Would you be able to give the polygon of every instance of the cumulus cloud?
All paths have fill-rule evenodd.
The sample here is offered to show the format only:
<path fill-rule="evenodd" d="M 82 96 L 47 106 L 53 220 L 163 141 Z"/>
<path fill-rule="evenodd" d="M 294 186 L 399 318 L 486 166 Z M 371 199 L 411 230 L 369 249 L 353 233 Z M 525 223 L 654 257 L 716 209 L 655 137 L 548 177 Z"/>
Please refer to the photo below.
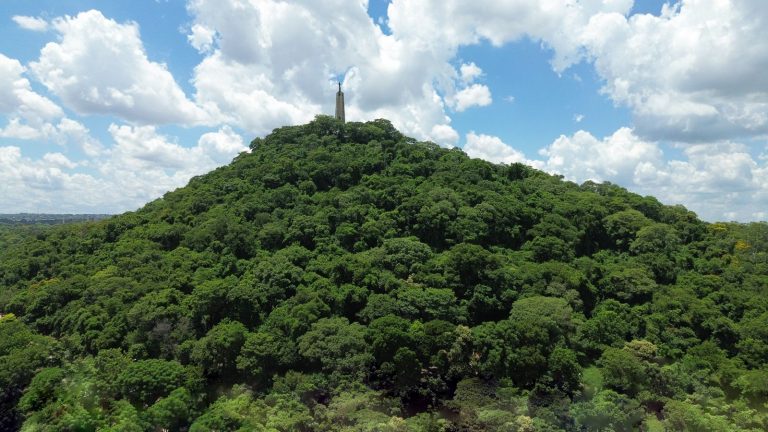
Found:
<path fill-rule="evenodd" d="M 243 138 L 228 126 L 224 126 L 217 131 L 206 133 L 201 136 L 198 143 L 199 152 L 205 155 L 217 164 L 227 163 L 231 160 L 233 156 L 249 149 L 244 145 Z"/>
<path fill-rule="evenodd" d="M 462 80 L 466 83 L 470 83 L 477 79 L 478 77 L 482 76 L 482 69 L 477 66 L 473 61 L 469 63 L 465 63 L 460 66 L 460 75 Z"/>
<path fill-rule="evenodd" d="M 530 164 L 533 162 L 526 159 L 523 153 L 506 144 L 499 138 L 494 136 L 469 132 L 466 136 L 466 140 L 463 149 L 469 156 L 484 159 L 496 163 L 503 163 L 508 164 L 520 162 Z"/>
<path fill-rule="evenodd" d="M 103 153 L 104 149 L 103 145 L 96 139 L 91 136 L 89 129 L 79 122 L 68 118 L 63 118 L 56 127 L 59 133 L 57 140 L 60 143 L 71 143 L 80 148 L 86 156 L 91 157 L 99 156 Z"/>
<path fill-rule="evenodd" d="M 194 24 L 191 29 L 191 33 L 188 36 L 188 40 L 191 45 L 201 53 L 206 53 L 210 51 L 213 46 L 214 40 L 216 33 L 215 31 L 199 24 Z"/>
<path fill-rule="evenodd" d="M 647 142 L 637 137 L 631 129 L 625 127 L 618 130 L 610 136 L 601 140 L 596 138 L 588 132 L 581 130 L 570 136 L 560 136 L 550 145 L 539 152 L 545 158 L 542 168 L 548 171 L 563 175 L 570 180 L 581 182 L 588 180 L 599 181 L 609 180 L 621 184 L 628 184 L 632 181 L 635 167 L 641 162 L 651 162 L 657 165 L 662 159 L 663 154 L 656 143 Z"/>
<path fill-rule="evenodd" d="M 440 125 L 435 125 L 432 130 L 430 134 L 430 138 L 435 142 L 443 146 L 448 147 L 452 147 L 458 142 L 459 138 L 458 132 L 450 126 L 445 124 Z"/>
<path fill-rule="evenodd" d="M 217 131 L 204 134 L 200 137 L 196 146 L 192 147 L 182 146 L 167 136 L 160 134 L 154 126 L 136 126 L 111 124 L 109 130 L 116 145 L 110 150 L 109 159 L 103 169 L 104 172 L 127 171 L 140 175 L 154 173 L 161 177 L 168 172 L 172 172 L 174 176 L 189 177 L 209 171 L 222 163 L 227 162 L 234 156 L 247 149 L 241 137 L 226 125 Z M 176 182 L 171 177 L 166 182 Z M 177 188 L 181 184 L 174 183 Z"/>
<path fill-rule="evenodd" d="M 47 165 L 51 167 L 55 167 L 67 169 L 73 169 L 78 165 L 61 153 L 55 152 L 57 153 L 47 153 L 43 156 L 43 160 Z"/>
<path fill-rule="evenodd" d="M 587 24 L 591 16 L 600 13 L 628 14 L 633 4 L 632 0 L 581 1 L 547 2 L 532 2 L 524 0 L 513 0 L 501 2 L 493 0 L 480 0 L 469 2 L 458 0 L 427 0 L 416 2 L 405 0 L 393 0 L 388 9 L 389 25 L 395 35 L 417 41 L 434 49 L 453 54 L 458 46 L 474 44 L 486 40 L 497 46 L 526 37 L 543 41 L 554 50 L 552 65 L 559 73 L 582 57 L 582 47 L 577 36 Z"/>
<path fill-rule="evenodd" d="M 768 157 L 752 155 L 748 145 L 726 141 L 708 144 L 682 145 L 680 158 L 667 158 L 660 143 L 644 140 L 629 128 L 621 128 L 609 136 L 600 139 L 585 131 L 581 130 L 569 136 L 562 135 L 539 152 L 540 159 L 529 159 L 520 151 L 506 144 L 499 137 L 471 132 L 467 134 L 463 149 L 469 156 L 497 163 L 523 163 L 553 174 L 563 175 L 565 179 L 579 183 L 589 180 L 599 182 L 607 181 L 623 186 L 636 193 L 653 196 L 668 204 L 681 204 L 694 211 L 703 219 L 711 221 L 731 220 L 746 221 L 765 219 L 764 209 L 768 206 Z"/>
<path fill-rule="evenodd" d="M 456 60 L 460 47 L 486 42 L 499 46 L 528 37 L 552 51 L 551 67 L 559 74 L 584 59 L 592 63 L 604 83 L 603 92 L 617 104 L 631 109 L 635 125 L 599 139 L 584 131 L 559 138 L 539 152 L 540 160 L 530 160 L 494 136 L 467 133 L 464 149 L 472 155 L 499 162 L 526 162 L 576 181 L 607 180 L 660 197 L 667 202 L 682 202 L 709 219 L 765 217 L 753 209 L 766 204 L 766 163 L 749 144 L 768 134 L 768 11 L 761 0 L 683 1 L 663 8 L 660 15 L 629 15 L 633 0 L 565 0 L 561 2 L 426 0 L 421 1 L 393 0 L 387 9 L 386 32 L 368 16 L 366 1 L 301 2 L 220 0 L 189 0 L 188 43 L 205 56 L 192 75 L 193 95 L 186 96 L 164 64 L 151 61 L 143 46 L 136 22 L 119 23 L 94 10 L 48 22 L 34 17 L 13 17 L 17 25 L 33 30 L 54 29 L 59 39 L 44 46 L 37 61 L 26 66 L 0 54 L 0 112 L 8 117 L 0 136 L 77 144 L 91 159 L 90 166 L 100 165 L 122 173 L 125 178 L 88 174 L 94 188 L 135 187 L 137 196 L 123 198 L 125 203 L 159 195 L 161 189 L 179 186 L 190 176 L 224 162 L 244 144 L 232 127 L 263 135 L 278 125 L 304 123 L 319 113 L 332 113 L 335 89 L 326 84 L 341 78 L 347 97 L 347 117 L 350 121 L 387 117 L 406 134 L 450 146 L 460 141 L 449 116 L 493 101 L 489 87 L 478 82 L 484 65 Z M 52 154 L 35 160 L 24 158 L 16 147 L 3 147 L 4 160 L 18 164 L 16 175 L 45 191 L 72 185 L 84 164 Z M 106 147 L 92 138 L 84 125 L 67 117 L 59 104 L 80 114 L 112 114 L 132 124 L 110 127 L 114 145 Z M 202 135 L 195 147 L 186 148 L 158 132 L 158 123 L 217 125 L 219 130 Z M 33 90 L 26 76 L 35 76 L 56 98 L 57 103 Z M 665 160 L 666 142 L 682 143 L 680 160 Z M 135 170 L 147 170 L 147 176 L 136 175 Z"/>
<path fill-rule="evenodd" d="M 332 113 L 333 91 L 323 84 L 330 78 L 341 77 L 347 90 L 348 118 L 354 120 L 386 116 L 407 133 L 418 138 L 430 138 L 434 126 L 451 124 L 446 107 L 459 111 L 492 103 L 489 87 L 474 83 L 482 74 L 481 66 L 470 61 L 454 66 L 459 47 L 486 42 L 499 46 L 525 38 L 539 41 L 553 53 L 551 64 L 557 74 L 585 59 L 593 60 L 606 83 L 605 90 L 617 103 L 631 106 L 640 124 L 636 129 L 645 137 L 653 126 L 664 128 L 663 121 L 645 120 L 645 114 L 659 108 L 680 113 L 668 127 L 683 128 L 690 113 L 706 117 L 717 111 L 695 98 L 674 103 L 677 93 L 646 91 L 659 83 L 636 84 L 645 75 L 659 69 L 681 71 L 681 77 L 696 70 L 681 68 L 681 62 L 668 61 L 674 56 L 689 58 L 685 50 L 693 46 L 680 42 L 666 55 L 656 55 L 668 41 L 681 41 L 687 27 L 680 24 L 679 34 L 667 32 L 670 38 L 655 37 L 656 28 L 648 23 L 675 21 L 687 11 L 707 8 L 703 2 L 685 1 L 681 9 L 666 8 L 663 16 L 635 15 L 628 17 L 634 1 L 626 0 L 544 2 L 479 0 L 471 3 L 457 0 L 392 1 L 387 8 L 387 33 L 367 15 L 366 3 L 355 0 L 287 3 L 274 0 L 258 2 L 191 0 L 187 6 L 194 19 L 188 37 L 192 46 L 208 55 L 195 71 L 196 101 L 221 122 L 232 123 L 260 135 L 279 125 L 301 123 L 321 112 Z M 730 116 L 759 129 L 761 101 L 747 112 L 734 105 Z M 716 11 L 690 17 L 689 24 L 709 22 L 704 19 L 717 15 Z M 711 57 L 706 46 L 701 45 L 694 55 Z M 755 82 L 753 89 L 766 88 Z"/>
<path fill-rule="evenodd" d="M 139 126 L 119 125 L 111 124 L 108 130 L 116 144 L 112 152 L 112 158 L 121 164 L 121 169 L 127 169 L 131 171 L 142 172 L 152 171 L 158 169 L 162 170 L 171 169 L 175 170 L 184 167 L 187 163 L 189 150 L 175 143 L 168 141 L 167 137 L 158 134 L 154 126 Z"/>
<path fill-rule="evenodd" d="M 14 146 L 1 146 L 0 151 L 0 199 L 0 211 L 7 212 L 29 211 L 34 212 L 81 212 L 90 209 L 102 211 L 100 192 L 104 189 L 104 185 L 100 180 L 85 174 L 67 172 L 72 166 L 72 162 L 60 153 L 47 154 L 42 158 L 35 160 L 22 156 L 21 148 Z"/>
<path fill-rule="evenodd" d="M 27 30 L 40 32 L 48 30 L 49 25 L 47 21 L 41 18 L 35 17 L 25 16 L 21 16 L 17 15 L 12 17 L 12 20 L 20 27 Z"/>
<path fill-rule="evenodd" d="M 605 83 L 604 91 L 618 104 L 629 105 L 635 115 L 637 133 L 645 137 L 687 140 L 721 138 L 736 126 L 742 131 L 761 132 L 766 121 L 764 80 L 748 80 L 765 64 L 764 11 L 754 0 L 723 1 L 710 8 L 706 2 L 686 0 L 678 7 L 666 7 L 661 15 L 629 15 L 633 0 L 541 2 L 480 0 L 471 4 L 457 0 L 428 0 L 417 2 L 394 0 L 387 8 L 387 34 L 368 16 L 365 1 L 335 0 L 329 3 L 263 1 L 257 2 L 191 0 L 187 6 L 194 19 L 188 38 L 193 47 L 207 54 L 193 76 L 197 101 L 219 121 L 234 124 L 260 135 L 279 125 L 301 123 L 320 112 L 332 113 L 333 90 L 323 84 L 330 78 L 341 77 L 347 90 L 348 118 L 355 120 L 386 116 L 407 133 L 420 138 L 430 138 L 434 126 L 451 124 L 446 107 L 459 111 L 492 103 L 489 87 L 474 83 L 482 74 L 481 66 L 470 61 L 453 66 L 459 47 L 486 42 L 499 46 L 525 38 L 536 40 L 552 50 L 552 68 L 558 73 L 585 59 L 593 62 Z M 727 40 L 728 28 L 740 28 L 733 40 Z M 710 52 L 728 52 L 725 61 Z M 714 21 L 714 32 L 706 33 Z"/>
<path fill-rule="evenodd" d="M 34 91 L 28 79 L 24 76 L 26 69 L 19 61 L 0 54 L 0 114 L 6 115 L 8 120 L 5 126 L 0 125 L 0 138 L 9 138 L 25 140 L 36 140 L 52 142 L 63 145 L 69 143 L 81 146 L 87 152 L 96 150 L 98 146 L 83 125 L 76 121 L 65 117 L 63 109 L 46 97 Z"/>
<path fill-rule="evenodd" d="M 204 112 L 185 97 L 164 65 L 148 61 L 135 23 L 119 24 L 94 11 L 54 20 L 52 26 L 60 35 L 59 41 L 44 46 L 39 60 L 26 67 L 16 60 L 0 54 L 0 113 L 7 118 L 6 125 L 0 125 L 0 138 L 14 138 L 61 145 L 62 151 L 51 151 L 39 157 L 25 157 L 23 147 L 8 145 L 0 147 L 0 210 L 5 211 L 82 212 L 86 211 L 117 212 L 135 208 L 171 189 L 182 186 L 193 176 L 204 173 L 229 161 L 236 154 L 247 149 L 241 136 L 228 126 L 202 134 L 195 146 L 184 147 L 171 138 L 159 133 L 154 123 L 171 122 L 194 125 Z M 112 140 L 107 146 L 95 139 L 84 124 L 66 116 L 64 109 L 47 97 L 35 91 L 26 75 L 30 72 L 69 108 L 81 113 L 113 114 L 138 123 L 129 125 L 111 125 L 108 130 Z M 69 154 L 78 154 L 75 150 L 81 151 L 82 160 L 73 159 Z"/>
<path fill-rule="evenodd" d="M 202 135 L 194 147 L 185 147 L 175 142 L 173 138 L 160 134 L 154 126 L 113 125 L 108 129 L 114 143 L 109 147 L 100 146 L 94 156 L 82 161 L 74 161 L 61 152 L 47 153 L 36 159 L 24 156 L 20 147 L 12 146 L 0 146 L 0 212 L 30 211 L 35 212 L 118 212 L 135 209 L 170 190 L 183 186 L 193 176 L 205 173 L 229 161 L 240 152 L 248 150 L 241 136 L 226 126 Z"/>
<path fill-rule="evenodd" d="M 59 35 L 60 41 L 48 43 L 41 51 L 39 60 L 30 64 L 30 69 L 39 80 L 68 107 L 81 114 L 111 114 L 130 121 L 151 124 L 173 123 L 196 124 L 206 121 L 206 113 L 187 98 L 165 65 L 149 61 L 139 34 L 138 24 L 131 22 L 121 24 L 105 17 L 99 11 L 91 10 L 73 17 L 67 16 L 55 19 L 51 26 Z"/>
<path fill-rule="evenodd" d="M 768 63 L 768 10 L 762 0 L 703 1 L 699 0 L 684 0 L 672 6 L 665 5 L 660 15 L 635 15 L 628 17 L 614 13 L 602 13 L 594 15 L 578 37 L 605 83 L 603 91 L 617 103 L 631 108 L 634 114 L 637 133 L 651 139 L 693 142 L 715 141 L 727 138 L 757 136 L 768 133 L 768 75 L 765 70 Z"/>
<path fill-rule="evenodd" d="M 263 134 L 280 125 L 303 123 L 320 113 L 333 113 L 334 89 L 326 85 L 329 79 L 341 77 L 346 94 L 347 120 L 365 120 L 380 117 L 387 117 L 407 133 L 423 138 L 429 138 L 435 125 L 448 125 L 449 121 L 444 112 L 443 103 L 432 84 L 434 77 L 440 75 L 452 82 L 456 72 L 449 64 L 434 61 L 434 55 L 423 57 L 404 42 L 383 34 L 379 26 L 373 22 L 362 2 L 339 0 L 328 2 L 289 3 L 274 1 L 255 2 L 194 0 L 187 5 L 195 20 L 193 27 L 198 26 L 216 33 L 212 49 L 204 60 L 196 67 L 193 82 L 197 91 L 197 101 L 222 121 L 237 125 L 257 134 Z"/>
<path fill-rule="evenodd" d="M 366 3 L 355 0 L 287 3 L 270 0 L 259 2 L 192 0 L 187 6 L 194 19 L 189 38 L 195 48 L 206 47 L 207 56 L 196 69 L 193 82 L 197 90 L 197 101 L 221 119 L 259 134 L 267 132 L 276 126 L 303 122 L 322 112 L 333 113 L 333 89 L 325 85 L 329 78 L 342 77 L 347 97 L 347 118 L 355 121 L 387 116 L 406 133 L 421 139 L 432 139 L 435 126 L 451 127 L 446 107 L 459 111 L 492 103 L 488 86 L 472 83 L 483 74 L 481 67 L 471 62 L 453 66 L 458 47 L 486 40 L 499 44 L 518 39 L 533 31 L 557 41 L 560 49 L 556 62 L 566 64 L 565 57 L 574 57 L 580 48 L 570 37 L 563 36 L 563 22 L 568 28 L 586 25 L 591 14 L 598 11 L 628 11 L 632 1 L 582 2 L 567 8 L 550 8 L 523 1 L 498 3 L 490 0 L 469 6 L 459 1 L 392 2 L 388 9 L 387 34 L 367 14 Z"/>
<path fill-rule="evenodd" d="M 639 164 L 635 173 L 634 184 L 637 189 L 666 201 L 683 203 L 708 220 L 734 220 L 745 221 L 765 218 L 760 212 L 768 206 L 768 167 L 764 160 L 756 160 L 745 145 L 731 142 L 722 142 L 714 145 L 694 145 L 686 147 L 683 152 L 685 159 L 669 161 L 661 165 L 646 163 Z"/>
<path fill-rule="evenodd" d="M 108 128 L 115 144 L 99 165 L 100 173 L 108 179 L 114 190 L 108 198 L 115 207 L 127 209 L 134 208 L 160 196 L 167 191 L 183 186 L 193 176 L 203 174 L 229 161 L 240 152 L 248 150 L 241 137 L 225 125 L 217 131 L 203 134 L 195 147 L 186 147 L 179 144 L 173 138 L 160 134 L 154 126 L 113 125 Z M 121 191 L 131 191 L 125 196 L 121 196 Z"/>
<path fill-rule="evenodd" d="M 32 90 L 30 82 L 24 75 L 26 69 L 18 61 L 0 54 L 0 114 L 6 115 L 8 124 L 0 125 L 0 138 L 6 138 L 56 144 L 65 147 L 70 145 L 81 150 L 88 156 L 98 156 L 102 150 L 101 144 L 91 136 L 89 131 L 82 123 L 66 117 L 63 109 L 46 97 Z M 61 153 L 51 153 L 57 156 Z M 63 164 L 65 168 L 70 164 Z M 48 162 L 54 160 L 49 158 Z"/>
<path fill-rule="evenodd" d="M 29 80 L 22 75 L 26 70 L 19 61 L 0 54 L 0 112 L 14 116 L 33 123 L 39 123 L 59 117 L 63 115 L 61 108 L 47 98 L 40 95 L 32 90 Z"/>
<path fill-rule="evenodd" d="M 682 147 L 682 159 L 666 158 L 662 148 L 657 142 L 647 141 L 628 128 L 621 128 L 610 136 L 600 139 L 583 130 L 569 136 L 561 136 L 550 145 L 540 151 L 543 160 L 532 162 L 534 166 L 549 172 L 563 175 L 567 179 L 580 183 L 587 180 L 606 181 L 621 185 L 637 193 L 652 195 L 669 204 L 682 204 L 696 212 L 707 221 L 732 220 L 747 221 L 761 218 L 759 210 L 768 207 L 768 167 L 765 160 L 752 156 L 747 145 L 727 141 L 706 144 L 686 145 Z"/>
<path fill-rule="evenodd" d="M 472 84 L 472 85 L 461 90 L 452 99 L 452 104 L 457 112 L 461 112 L 473 106 L 486 106 L 492 104 L 492 99 L 490 91 L 487 86 L 480 84 Z"/>
<path fill-rule="evenodd" d="M 474 44 L 486 40 L 498 46 L 526 37 L 539 41 L 553 50 L 552 67 L 558 73 L 585 59 L 593 62 L 599 75 L 604 81 L 603 91 L 616 103 L 632 109 L 637 133 L 649 139 L 691 142 L 701 142 L 760 136 L 768 133 L 768 43 L 768 10 L 762 0 L 727 0 L 712 2 L 697 0 L 683 0 L 671 6 L 665 5 L 659 15 L 641 14 L 628 15 L 634 2 L 630 0 L 565 2 L 560 3 L 480 0 L 470 3 L 454 0 L 413 2 L 396 0 L 390 4 L 388 23 L 396 39 L 417 41 L 426 50 L 444 54 L 433 56 L 437 60 L 455 55 L 457 47 Z"/>

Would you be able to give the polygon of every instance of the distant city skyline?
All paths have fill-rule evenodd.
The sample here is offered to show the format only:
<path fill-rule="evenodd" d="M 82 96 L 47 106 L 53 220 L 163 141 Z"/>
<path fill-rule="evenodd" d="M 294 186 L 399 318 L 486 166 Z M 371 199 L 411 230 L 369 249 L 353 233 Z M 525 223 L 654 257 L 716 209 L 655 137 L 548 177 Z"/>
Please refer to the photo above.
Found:
<path fill-rule="evenodd" d="M 499 163 L 523 162 L 575 182 L 606 180 L 669 204 L 683 204 L 706 220 L 756 221 L 768 219 L 768 85 L 768 5 L 759 0 L 701 1 L 564 0 L 560 2 L 425 0 L 333 0 L 326 2 L 163 0 L 131 2 L 5 0 L 0 6 L 0 175 L 0 213 L 114 213 L 133 210 L 246 151 L 251 140 L 280 126 L 305 123 L 318 114 L 334 115 L 338 79 L 345 93 L 346 122 L 388 118 L 405 134 L 445 146 L 460 146 L 470 155 Z"/>

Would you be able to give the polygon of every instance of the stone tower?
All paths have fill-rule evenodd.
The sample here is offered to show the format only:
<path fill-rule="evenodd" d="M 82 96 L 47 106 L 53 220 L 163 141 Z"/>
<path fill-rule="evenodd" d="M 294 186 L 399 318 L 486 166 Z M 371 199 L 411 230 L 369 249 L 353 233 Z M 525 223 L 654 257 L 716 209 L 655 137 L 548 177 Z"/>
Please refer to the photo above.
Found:
<path fill-rule="evenodd" d="M 345 122 L 344 94 L 341 90 L 341 84 L 339 81 L 338 85 L 339 89 L 336 95 L 336 99 L 335 118 L 344 122 Z"/>

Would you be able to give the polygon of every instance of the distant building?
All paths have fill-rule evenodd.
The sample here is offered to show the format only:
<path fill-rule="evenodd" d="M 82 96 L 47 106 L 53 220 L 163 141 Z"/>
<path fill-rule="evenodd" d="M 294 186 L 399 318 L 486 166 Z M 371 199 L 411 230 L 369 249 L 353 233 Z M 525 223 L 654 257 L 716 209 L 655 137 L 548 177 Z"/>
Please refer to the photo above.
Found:
<path fill-rule="evenodd" d="M 335 118 L 344 122 L 345 122 L 344 94 L 341 89 L 341 84 L 339 81 L 338 85 L 339 89 L 336 95 L 336 99 Z"/>

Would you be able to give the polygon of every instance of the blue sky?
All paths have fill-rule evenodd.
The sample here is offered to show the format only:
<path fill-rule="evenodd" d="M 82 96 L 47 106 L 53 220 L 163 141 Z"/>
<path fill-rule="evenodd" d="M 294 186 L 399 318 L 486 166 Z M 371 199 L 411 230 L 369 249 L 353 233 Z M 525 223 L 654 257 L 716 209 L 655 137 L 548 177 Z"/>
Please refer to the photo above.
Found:
<path fill-rule="evenodd" d="M 318 113 L 333 113 L 333 77 L 344 80 L 348 120 L 390 119 L 406 134 L 448 146 L 461 146 L 469 155 L 500 163 L 522 162 L 580 183 L 586 180 L 610 181 L 671 204 L 683 204 L 707 220 L 765 220 L 768 201 L 768 81 L 763 70 L 768 58 L 768 6 L 759 0 L 701 1 L 564 0 L 560 2 L 427 0 L 336 0 L 326 1 L 146 0 L 135 2 L 6 0 L 0 4 L 0 202 L 0 212 L 120 212 L 133 209 L 230 160 L 254 138 L 282 125 L 304 123 Z"/>

